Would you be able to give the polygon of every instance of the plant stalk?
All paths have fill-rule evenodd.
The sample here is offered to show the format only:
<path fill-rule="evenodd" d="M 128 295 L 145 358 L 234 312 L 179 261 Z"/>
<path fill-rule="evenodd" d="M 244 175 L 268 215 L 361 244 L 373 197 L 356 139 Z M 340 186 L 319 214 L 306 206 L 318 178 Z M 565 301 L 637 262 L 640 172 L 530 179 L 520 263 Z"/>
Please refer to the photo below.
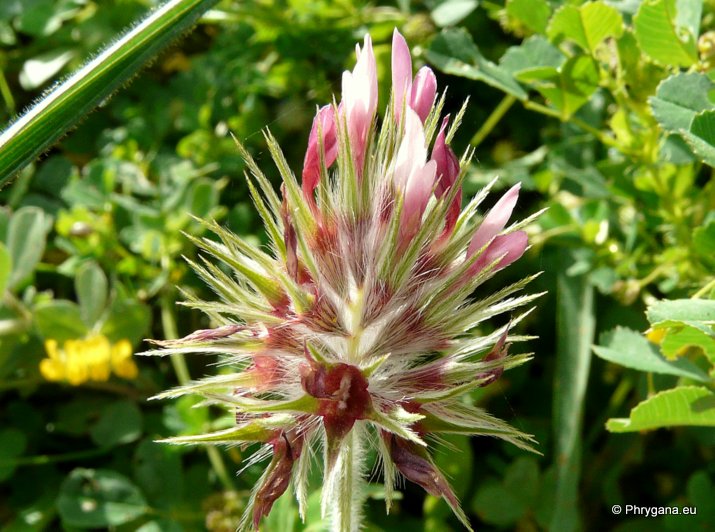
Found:
<path fill-rule="evenodd" d="M 480 128 L 471 139 L 470 143 L 473 148 L 477 148 L 491 132 L 516 101 L 516 97 L 507 93 L 504 97 L 492 112 Z"/>
<path fill-rule="evenodd" d="M 704 286 L 691 296 L 691 299 L 695 299 L 700 298 L 704 296 L 710 292 L 711 290 L 715 289 L 715 278 L 714 278 Z"/>
<path fill-rule="evenodd" d="M 544 105 L 531 101 L 526 101 L 522 103 L 526 109 L 559 119 L 561 122 L 570 123 L 591 134 L 604 145 L 617 148 L 623 151 L 618 142 L 613 138 L 582 120 L 573 116 L 566 118 L 559 112 Z"/>
<path fill-rule="evenodd" d="M 178 339 L 178 331 L 173 310 L 173 302 L 170 296 L 170 292 L 166 291 L 160 298 L 161 317 L 164 334 L 165 339 Z M 215 447 L 207 446 L 206 451 L 211 465 L 217 477 L 226 490 L 233 491 L 235 487 L 229 475 L 220 453 Z M 174 371 L 180 384 L 184 385 L 188 383 L 191 379 L 187 364 L 183 354 L 175 354 L 170 356 Z"/>

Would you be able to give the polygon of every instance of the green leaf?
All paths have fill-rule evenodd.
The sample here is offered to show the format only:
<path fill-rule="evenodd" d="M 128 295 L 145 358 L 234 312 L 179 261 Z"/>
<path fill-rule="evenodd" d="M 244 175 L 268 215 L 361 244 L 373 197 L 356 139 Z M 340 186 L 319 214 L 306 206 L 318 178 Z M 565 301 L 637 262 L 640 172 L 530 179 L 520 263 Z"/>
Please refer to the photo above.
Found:
<path fill-rule="evenodd" d="M 136 345 L 140 340 L 144 338 L 149 329 L 151 321 L 151 315 L 147 306 L 136 301 L 130 300 L 114 300 L 110 306 L 109 313 L 101 328 L 101 333 L 108 337 L 111 342 L 117 342 L 122 339 L 128 339 L 132 345 Z"/>
<path fill-rule="evenodd" d="M 689 325 L 698 329 L 711 336 L 715 336 L 712 327 L 715 322 L 715 301 L 711 300 L 697 299 L 681 299 L 677 300 L 664 300 L 651 304 L 646 311 L 646 315 L 652 327 L 663 327 Z"/>
<path fill-rule="evenodd" d="M 643 401 L 632 410 L 629 418 L 614 418 L 607 420 L 606 429 L 612 432 L 633 432 L 673 426 L 715 426 L 715 393 L 703 387 L 688 386 L 686 387 L 679 387 L 661 392 Z"/>
<path fill-rule="evenodd" d="M 647 55 L 655 62 L 664 65 L 688 67 L 695 63 L 698 59 L 696 43 L 700 18 L 700 9 L 689 8 L 687 4 L 700 4 L 699 0 L 643 0 L 633 21 L 636 38 L 641 49 Z"/>
<path fill-rule="evenodd" d="M 698 523 L 702 529 L 707 529 L 715 520 L 715 486 L 707 472 L 704 470 L 694 473 L 689 479 L 687 485 L 687 492 L 690 505 L 698 508 Z M 677 527 L 673 526 L 668 528 L 674 529 Z M 669 524 L 669 519 L 665 522 Z M 671 516 L 676 518 L 679 516 Z"/>
<path fill-rule="evenodd" d="M 298 511 L 293 494 L 288 491 L 278 498 L 275 502 L 270 514 L 263 519 L 261 529 L 268 530 L 291 532 L 299 530 L 299 518 Z"/>
<path fill-rule="evenodd" d="M 565 56 L 545 38 L 539 35 L 535 35 L 525 40 L 521 45 L 510 47 L 500 60 L 499 66 L 510 73 L 518 79 L 523 75 L 526 82 L 532 76 L 539 79 L 544 77 L 537 74 L 543 70 L 551 73 L 558 70 L 565 60 Z"/>
<path fill-rule="evenodd" d="M 705 263 L 715 267 L 715 219 L 712 219 L 705 225 L 696 228 L 693 232 L 693 237 L 692 241 L 694 250 L 696 253 Z"/>
<path fill-rule="evenodd" d="M 107 279 L 102 269 L 95 262 L 91 261 L 82 265 L 78 271 L 75 280 L 75 287 L 78 299 L 81 317 L 85 324 L 90 328 L 101 318 L 106 306 L 108 294 L 108 284 Z"/>
<path fill-rule="evenodd" d="M 205 219 L 211 217 L 211 212 L 219 203 L 219 196 L 220 192 L 215 182 L 207 179 L 201 179 L 193 182 L 187 194 L 185 205 L 186 210 L 190 213 L 199 218 Z"/>
<path fill-rule="evenodd" d="M 515 524 L 531 509 L 535 509 L 536 499 L 540 489 L 539 469 L 536 460 L 530 457 L 520 457 L 511 463 L 504 474 L 503 483 L 489 482 L 481 485 L 471 503 L 472 509 L 479 515 L 482 520 L 494 525 L 507 526 Z"/>
<path fill-rule="evenodd" d="M 715 338 L 694 327 L 688 326 L 668 328 L 661 344 L 661 349 L 665 357 L 672 359 L 682 355 L 682 353 L 690 348 L 699 348 L 715 367 Z"/>
<path fill-rule="evenodd" d="M 676 9 L 677 13 L 675 21 L 676 27 L 686 29 L 689 34 L 693 36 L 696 42 L 699 35 L 703 8 L 703 0 L 676 0 Z"/>
<path fill-rule="evenodd" d="M 472 475 L 474 459 L 469 437 L 455 434 L 439 435 L 450 452 L 442 452 L 438 451 L 434 453 L 434 463 L 441 472 L 449 479 L 449 483 L 457 497 L 461 500 L 467 493 Z M 442 519 L 446 518 L 452 512 L 443 498 L 428 494 L 423 504 L 425 518 Z"/>
<path fill-rule="evenodd" d="M 546 29 L 551 12 L 551 8 L 546 0 L 507 0 L 506 9 L 507 15 L 517 21 L 530 30 L 536 33 L 544 33 Z"/>
<path fill-rule="evenodd" d="M 28 504 L 24 503 L 21 508 L 15 507 L 15 516 L 9 521 L 4 521 L 2 531 L 5 532 L 42 532 L 50 529 L 50 524 L 55 518 L 57 512 L 55 506 L 56 494 L 46 490 L 45 492 Z"/>
<path fill-rule="evenodd" d="M 87 334 L 88 329 L 82 320 L 79 307 L 73 302 L 65 300 L 56 300 L 42 303 L 35 307 L 34 312 L 35 325 L 39 333 L 45 340 L 50 339 L 54 339 L 61 342 L 71 339 L 83 338 Z"/>
<path fill-rule="evenodd" d="M 61 25 L 61 19 L 55 16 L 54 3 L 50 0 L 40 0 L 33 2 L 28 2 L 27 7 L 22 10 L 16 24 L 19 31 L 37 37 L 47 36 L 57 31 Z"/>
<path fill-rule="evenodd" d="M 711 109 L 697 114 L 691 123 L 689 131 L 681 130 L 681 134 L 696 155 L 705 163 L 712 167 L 715 167 L 715 109 Z"/>
<path fill-rule="evenodd" d="M 563 119 L 567 119 L 589 100 L 598 87 L 598 69 L 594 60 L 586 56 L 581 55 L 572 57 L 564 63 L 558 71 L 550 73 L 546 71 L 547 76 L 533 85 L 556 109 L 560 110 Z"/>
<path fill-rule="evenodd" d="M 692 122 L 698 112 L 713 108 L 713 104 L 707 96 L 713 87 L 713 82 L 705 75 L 698 73 L 680 73 L 669 77 L 659 84 L 655 94 L 649 100 L 654 116 L 665 131 L 676 133 L 683 129 L 689 130 Z"/>
<path fill-rule="evenodd" d="M 480 486 L 475 495 L 471 503 L 471 508 L 479 517 L 484 522 L 501 527 L 510 527 L 516 524 L 523 515 L 523 508 L 520 504 L 515 493 L 507 489 L 501 484 L 495 481 L 491 481 Z"/>
<path fill-rule="evenodd" d="M 69 434 L 73 436 L 81 436 L 87 433 L 91 421 L 97 418 L 100 413 L 100 405 L 95 404 L 89 405 L 81 397 L 67 402 L 63 402 L 57 409 L 57 417 L 52 421 L 56 432 L 60 434 Z"/>
<path fill-rule="evenodd" d="M 49 221 L 44 212 L 36 207 L 23 207 L 13 214 L 9 222 L 7 238 L 7 248 L 11 257 L 13 268 L 8 283 L 8 288 L 12 289 L 32 274 L 36 265 L 40 260 L 44 252 Z"/>
<path fill-rule="evenodd" d="M 315 490 L 308 498 L 308 502 L 306 511 L 304 532 L 330 532 L 330 516 L 323 517 L 321 510 L 321 490 Z M 395 500 L 401 499 L 401 493 L 397 492 L 393 495 Z M 366 493 L 370 496 L 372 483 L 366 488 Z M 384 486 L 379 485 L 378 488 L 382 489 L 384 495 Z"/>
<path fill-rule="evenodd" d="M 456 495 L 460 498 L 464 497 L 467 493 L 472 476 L 474 458 L 469 437 L 455 434 L 444 434 L 439 437 L 445 442 L 446 447 L 450 449 L 450 452 L 436 452 L 434 456 L 434 462 L 438 469 L 443 472 L 448 479 Z"/>
<path fill-rule="evenodd" d="M 535 506 L 539 492 L 539 467 L 537 461 L 533 457 L 523 456 L 518 458 L 510 465 L 505 474 L 504 479 L 504 485 L 507 490 L 515 494 L 517 500 L 524 511 Z"/>
<path fill-rule="evenodd" d="M 3 294 L 10 278 L 12 266 L 12 259 L 8 250 L 3 242 L 0 242 L 0 295 Z"/>
<path fill-rule="evenodd" d="M 120 401 L 111 403 L 104 408 L 97 423 L 90 430 L 90 434 L 94 442 L 101 447 L 112 447 L 118 445 L 129 443 L 136 440 L 141 436 L 143 420 L 141 412 L 134 402 L 130 401 Z"/>
<path fill-rule="evenodd" d="M 62 484 L 57 502 L 57 506 L 64 526 L 83 528 L 104 528 L 121 525 L 129 522 L 145 514 L 148 508 L 142 493 L 124 476 L 113 471 L 76 468 Z"/>
<path fill-rule="evenodd" d="M 164 408 L 163 424 L 174 434 L 187 433 L 195 434 L 205 430 L 205 426 L 209 421 L 207 408 L 194 408 L 198 403 L 202 401 L 201 397 L 188 395 L 181 397 Z"/>
<path fill-rule="evenodd" d="M 554 434 L 556 446 L 557 478 L 556 496 L 551 528 L 555 530 L 575 530 L 578 525 L 577 495 L 581 469 L 582 428 L 584 403 L 591 361 L 591 347 L 595 333 L 596 317 L 594 313 L 594 289 L 587 276 L 570 277 L 562 272 L 557 278 L 557 353 L 554 400 Z"/>
<path fill-rule="evenodd" d="M 19 430 L 15 428 L 5 428 L 0 431 L 0 481 L 4 481 L 12 476 L 17 466 L 14 464 L 14 460 L 18 457 L 22 455 L 25 450 L 27 442 L 26 436 Z"/>
<path fill-rule="evenodd" d="M 431 15 L 435 23 L 439 27 L 445 27 L 457 24 L 476 9 L 478 5 L 478 0 L 444 0 L 432 10 Z"/>
<path fill-rule="evenodd" d="M 511 75 L 510 73 L 484 58 L 468 33 L 463 28 L 443 30 L 434 40 L 426 53 L 426 58 L 435 66 L 447 74 L 478 80 L 514 96 L 522 101 L 527 99 L 527 93 Z"/>
<path fill-rule="evenodd" d="M 614 8 L 600 1 L 586 3 L 581 6 L 566 5 L 559 9 L 552 18 L 548 26 L 547 34 L 552 41 L 559 42 L 565 38 L 573 41 L 586 51 L 593 54 L 598 46 L 607 38 L 612 37 L 617 38 L 623 33 L 623 21 L 620 13 Z"/>
<path fill-rule="evenodd" d="M 676 361 L 667 361 L 651 343 L 638 332 L 622 327 L 617 328 L 601 336 L 601 346 L 594 346 L 593 350 L 599 357 L 614 363 L 640 371 L 673 375 L 692 379 L 701 382 L 709 382 L 710 378 L 701 370 L 687 359 L 680 359 Z"/>
<path fill-rule="evenodd" d="M 218 0 L 169 0 L 159 8 L 150 12 L 144 20 L 135 25 L 77 72 L 55 88 L 0 135 L 0 187 L 15 174 L 48 148 L 116 90 L 124 85 L 148 62 L 176 38 L 186 32 L 204 12 L 216 4 Z M 47 13 L 46 9 L 37 11 L 39 15 Z M 48 30 L 44 26 L 40 33 L 44 33 Z"/>
<path fill-rule="evenodd" d="M 133 462 L 134 468 L 134 477 L 150 503 L 154 506 L 165 507 L 175 505 L 181 501 L 184 487 L 184 480 L 180 455 L 175 448 L 164 445 L 160 445 L 150 440 L 143 440 L 137 447 Z"/>

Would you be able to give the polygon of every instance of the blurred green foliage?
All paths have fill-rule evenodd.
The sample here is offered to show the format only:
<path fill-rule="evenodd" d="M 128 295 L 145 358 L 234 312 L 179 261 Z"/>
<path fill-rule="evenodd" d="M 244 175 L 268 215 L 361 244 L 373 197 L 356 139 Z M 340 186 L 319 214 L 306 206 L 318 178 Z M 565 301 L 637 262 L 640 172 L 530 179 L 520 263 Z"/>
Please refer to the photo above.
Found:
<path fill-rule="evenodd" d="M 182 233 L 198 236 L 205 230 L 193 217 L 216 219 L 248 239 L 265 240 L 242 174 L 245 167 L 230 135 L 241 138 L 270 178 L 276 178 L 260 130 L 268 125 L 296 171 L 300 168 L 315 105 L 329 102 L 363 32 L 370 31 L 375 42 L 383 102 L 389 82 L 389 41 L 393 26 L 401 28 L 418 59 L 441 70 L 440 86 L 449 86 L 447 109 L 456 111 L 466 96 L 472 100 L 454 145 L 478 147 L 464 189 L 470 196 L 497 173 L 504 187 L 521 180 L 526 191 L 522 214 L 549 207 L 529 230 L 533 251 L 504 274 L 517 278 L 544 269 L 537 288 L 550 292 L 522 328 L 540 337 L 525 348 L 536 353 L 534 362 L 511 372 L 472 398 L 539 439 L 543 456 L 529 456 L 495 441 L 455 438 L 436 462 L 447 472 L 476 528 L 531 530 L 711 530 L 715 524 L 715 322 L 713 273 L 715 250 L 715 99 L 715 4 L 693 0 L 560 1 L 556 0 L 430 0 L 377 5 L 356 1 L 223 1 L 185 36 L 0 193 L 0 521 L 3 531 L 108 528 L 119 530 L 233 530 L 260 468 L 250 467 L 237 478 L 232 474 L 252 449 L 213 453 L 153 444 L 156 438 L 228 428 L 233 421 L 187 398 L 165 403 L 146 402 L 146 398 L 186 377 L 215 372 L 213 359 L 187 361 L 136 358 L 137 377 L 86 378 L 78 386 L 47 381 L 39 371 L 48 340 L 57 340 L 63 363 L 70 366 L 67 341 L 99 334 L 114 345 L 125 339 L 142 352 L 142 338 L 169 338 L 211 325 L 200 315 L 175 305 L 182 295 L 207 291 L 181 258 L 196 258 L 195 246 Z M 0 122 L 6 122 L 155 5 L 150 0 L 4 0 L 0 6 Z M 366 530 L 458 530 L 445 504 L 408 485 L 388 517 L 376 484 L 368 510 Z M 263 525 L 267 531 L 324 530 L 316 491 L 304 526 L 290 497 L 281 498 Z M 643 517 L 611 514 L 611 505 L 697 506 L 698 516 Z"/>

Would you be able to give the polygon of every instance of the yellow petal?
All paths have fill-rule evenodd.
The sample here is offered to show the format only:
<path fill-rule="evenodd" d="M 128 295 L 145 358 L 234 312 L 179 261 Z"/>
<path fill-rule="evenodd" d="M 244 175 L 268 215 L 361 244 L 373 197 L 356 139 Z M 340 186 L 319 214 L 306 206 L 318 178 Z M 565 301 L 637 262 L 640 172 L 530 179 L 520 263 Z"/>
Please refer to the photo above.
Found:
<path fill-rule="evenodd" d="M 110 369 L 108 362 L 100 363 L 94 363 L 89 366 L 89 372 L 91 380 L 103 382 L 109 380 L 110 374 L 111 374 Z"/>
<path fill-rule="evenodd" d="M 88 367 L 83 363 L 82 358 L 75 353 L 75 356 L 68 360 L 65 367 L 66 377 L 70 384 L 74 385 L 78 385 L 88 380 Z"/>
<path fill-rule="evenodd" d="M 62 363 L 54 359 L 49 358 L 41 360 L 39 367 L 41 374 L 46 380 L 55 382 L 63 380 L 65 375 L 64 367 Z"/>
<path fill-rule="evenodd" d="M 132 349 L 131 345 L 129 341 L 124 339 L 118 342 L 112 346 L 111 358 L 113 364 L 117 364 L 121 362 L 130 358 L 132 354 Z"/>
<path fill-rule="evenodd" d="M 68 340 L 64 342 L 63 349 L 66 359 L 74 358 L 80 355 L 82 349 L 83 341 L 81 340 Z"/>
<path fill-rule="evenodd" d="M 45 349 L 50 359 L 58 360 L 62 359 L 58 350 L 58 344 L 56 340 L 52 339 L 45 340 Z"/>
<path fill-rule="evenodd" d="M 116 375 L 122 378 L 129 379 L 133 379 L 137 377 L 138 373 L 138 367 L 132 359 L 129 359 L 114 365 L 114 371 Z"/>
<path fill-rule="evenodd" d="M 646 338 L 652 343 L 657 345 L 661 344 L 665 336 L 667 328 L 657 328 L 655 329 L 649 329 L 646 333 Z"/>

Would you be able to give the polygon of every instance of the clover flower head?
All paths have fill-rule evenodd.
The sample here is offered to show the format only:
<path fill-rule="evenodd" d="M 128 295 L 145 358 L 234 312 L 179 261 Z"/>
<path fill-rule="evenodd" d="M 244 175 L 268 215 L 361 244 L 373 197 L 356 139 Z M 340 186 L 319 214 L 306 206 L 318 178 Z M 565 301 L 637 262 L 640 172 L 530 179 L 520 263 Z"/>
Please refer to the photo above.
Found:
<path fill-rule="evenodd" d="M 476 300 L 471 296 L 482 283 L 519 258 L 529 246 L 524 227 L 530 219 L 508 226 L 519 195 L 519 185 L 512 187 L 484 217 L 477 212 L 492 183 L 461 209 L 462 180 L 471 152 L 459 160 L 448 145 L 464 109 L 451 124 L 448 116 L 440 120 L 445 95 L 437 99 L 435 75 L 425 66 L 413 79 L 410 52 L 404 39 L 396 30 L 393 39 L 391 99 L 380 128 L 376 126 L 377 78 L 371 39 L 366 36 L 354 70 L 342 76 L 342 100 L 318 109 L 308 139 L 300 184 L 268 131 L 265 138 L 283 179 L 280 197 L 244 148 L 239 145 L 252 176 L 247 177 L 250 192 L 271 240 L 270 250 L 256 248 L 213 222 L 205 222 L 220 240 L 192 238 L 209 257 L 191 265 L 222 301 L 204 302 L 187 293 L 188 305 L 206 312 L 216 327 L 195 332 L 182 339 L 162 342 L 153 354 L 204 353 L 221 355 L 231 371 L 159 394 L 160 399 L 195 394 L 235 412 L 236 426 L 219 432 L 166 440 L 178 444 L 261 445 L 248 464 L 271 458 L 251 497 L 240 528 L 256 527 L 277 499 L 292 485 L 302 517 L 306 509 L 308 474 L 313 456 L 322 453 L 324 472 L 322 508 L 337 532 L 358 530 L 369 465 L 365 458 L 372 447 L 378 454 L 388 511 L 400 476 L 443 498 L 466 527 L 470 526 L 449 483 L 433 462 L 428 444 L 444 433 L 493 436 L 530 450 L 532 438 L 463 400 L 465 395 L 498 379 L 503 371 L 527 361 L 529 356 L 508 354 L 510 343 L 524 338 L 509 333 L 526 312 L 484 336 L 478 328 L 484 321 L 527 305 L 539 294 L 515 296 L 531 279 L 526 279 Z M 222 261 L 230 274 L 213 262 Z"/>

